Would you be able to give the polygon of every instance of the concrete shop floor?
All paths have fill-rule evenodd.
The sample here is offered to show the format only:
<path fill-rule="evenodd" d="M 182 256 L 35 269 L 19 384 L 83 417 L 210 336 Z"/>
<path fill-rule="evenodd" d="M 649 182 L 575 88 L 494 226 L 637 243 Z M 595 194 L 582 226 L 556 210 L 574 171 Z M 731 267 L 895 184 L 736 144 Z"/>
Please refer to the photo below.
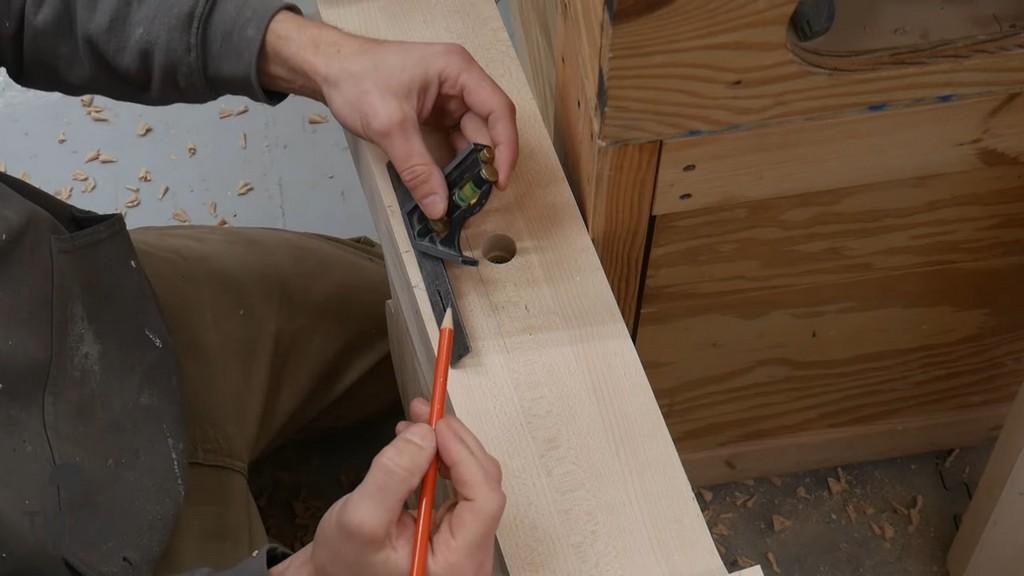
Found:
<path fill-rule="evenodd" d="M 734 572 L 751 562 L 760 564 L 766 576 L 946 576 L 945 556 L 989 456 L 991 445 L 957 451 L 925 454 L 835 468 L 708 487 L 694 491 L 726 566 Z M 257 462 L 250 473 L 251 485 L 271 537 L 290 547 L 299 547 L 311 540 L 318 520 L 329 505 L 359 484 L 375 453 L 393 438 L 395 423 L 403 416 L 397 405 L 390 414 L 358 427 L 334 431 L 280 447 Z M 768 554 L 773 555 L 779 571 L 774 570 Z"/>

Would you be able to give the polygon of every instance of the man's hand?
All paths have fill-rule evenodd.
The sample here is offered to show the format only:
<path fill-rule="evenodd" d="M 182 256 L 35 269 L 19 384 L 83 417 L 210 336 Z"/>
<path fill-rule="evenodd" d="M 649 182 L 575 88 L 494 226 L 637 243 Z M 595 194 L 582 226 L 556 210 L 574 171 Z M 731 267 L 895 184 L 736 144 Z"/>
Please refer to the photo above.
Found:
<path fill-rule="evenodd" d="M 441 455 L 443 476 L 451 481 L 458 495 L 433 515 L 432 535 L 426 571 L 431 576 L 488 576 L 492 573 L 495 535 L 505 505 L 500 466 L 465 425 L 453 416 L 444 417 L 433 430 L 425 424 L 429 413 L 428 403 L 418 398 L 411 406 L 412 421 L 398 424 L 396 439 L 378 454 L 361 484 L 331 507 L 320 521 L 313 541 L 270 572 L 274 576 L 407 576 L 412 558 L 415 523 L 413 514 L 405 510 L 406 499 L 415 491 L 436 452 Z"/>
<path fill-rule="evenodd" d="M 452 144 L 458 150 L 475 141 L 495 147 L 495 165 L 499 174 L 498 189 L 506 189 L 518 155 L 518 138 L 514 104 L 463 47 L 451 44 L 389 42 L 359 37 L 286 11 L 272 19 L 261 55 L 260 73 L 263 84 L 270 90 L 304 95 L 326 103 L 340 123 L 349 131 L 380 146 L 428 217 L 439 218 L 447 209 L 448 193 L 441 169 L 434 162 L 422 137 L 421 124 L 449 131 Z"/>

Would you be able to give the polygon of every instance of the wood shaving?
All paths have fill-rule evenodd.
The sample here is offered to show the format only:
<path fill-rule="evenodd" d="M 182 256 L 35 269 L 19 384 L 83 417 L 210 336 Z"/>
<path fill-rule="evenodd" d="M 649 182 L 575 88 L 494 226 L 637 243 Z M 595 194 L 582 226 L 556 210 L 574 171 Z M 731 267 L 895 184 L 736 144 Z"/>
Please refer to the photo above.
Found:
<path fill-rule="evenodd" d="M 169 186 L 165 184 L 160 187 L 158 194 L 158 200 L 162 200 L 165 197 L 169 190 Z"/>
<path fill-rule="evenodd" d="M 710 521 L 712 518 L 714 514 L 713 509 L 709 507 L 702 512 L 703 518 L 704 516 L 705 521 Z"/>
<path fill-rule="evenodd" d="M 93 121 L 100 122 L 109 122 L 109 119 L 98 112 L 89 112 L 89 116 Z"/>
<path fill-rule="evenodd" d="M 721 514 L 719 517 L 720 521 L 722 519 L 727 519 L 735 517 L 735 513 L 724 513 L 726 514 Z"/>
<path fill-rule="evenodd" d="M 151 182 L 151 174 L 150 170 L 145 167 L 141 169 L 139 174 L 137 178 L 140 182 Z"/>
<path fill-rule="evenodd" d="M 857 518 L 857 514 L 855 510 L 853 505 L 848 503 L 845 507 L 847 513 L 850 518 L 851 522 L 855 523 Z"/>
<path fill-rule="evenodd" d="M 235 112 L 232 110 L 221 107 L 218 113 L 218 118 L 223 119 L 234 116 Z"/>
<path fill-rule="evenodd" d="M 796 489 L 796 494 L 798 497 L 810 500 L 812 498 L 804 487 L 802 485 Z"/>
<path fill-rule="evenodd" d="M 882 528 L 877 524 L 873 522 L 869 522 L 869 525 L 872 531 L 877 536 L 881 537 L 883 532 L 882 533 Z"/>
<path fill-rule="evenodd" d="M 187 152 L 189 157 L 193 157 L 197 152 L 197 148 L 195 144 L 194 143 L 190 141 L 187 145 Z"/>
<path fill-rule="evenodd" d="M 780 515 L 776 514 L 772 516 L 772 524 L 774 532 L 780 532 L 784 530 L 789 528 L 792 524 L 792 522 L 786 518 Z"/>
<path fill-rule="evenodd" d="M 727 527 L 720 523 L 718 523 L 710 529 L 711 533 L 722 536 L 728 536 L 732 534 L 731 530 Z"/>
<path fill-rule="evenodd" d="M 766 553 L 766 557 L 768 560 L 773 571 L 777 574 L 782 574 L 778 564 L 776 556 L 773 552 L 770 551 Z"/>
<path fill-rule="evenodd" d="M 88 107 L 92 106 L 94 99 L 94 95 L 85 95 L 80 98 L 80 102 L 83 107 Z"/>
<path fill-rule="evenodd" d="M 727 550 L 725 548 L 721 543 L 716 540 L 714 542 L 717 550 L 719 554 L 723 556 L 727 554 Z"/>
<path fill-rule="evenodd" d="M 698 491 L 701 497 L 705 503 L 709 503 L 714 499 L 714 495 L 711 491 L 704 488 L 699 488 Z"/>
<path fill-rule="evenodd" d="M 7 166 L 5 161 L 0 161 L 0 173 L 6 173 L 7 171 Z"/>
<path fill-rule="evenodd" d="M 96 181 L 92 176 L 88 176 L 85 184 L 82 190 L 83 193 L 89 193 L 93 191 L 96 187 Z"/>
<path fill-rule="evenodd" d="M 124 202 L 124 207 L 129 208 L 133 208 L 139 205 L 141 201 L 141 197 L 137 194 L 133 194 L 131 198 Z"/>
<path fill-rule="evenodd" d="M 739 555 L 737 557 L 737 562 L 740 566 L 740 567 L 745 569 L 754 567 L 757 564 L 745 556 Z"/>
<path fill-rule="evenodd" d="M 875 512 L 874 508 L 866 502 L 861 501 L 858 504 L 861 511 L 865 516 L 872 516 Z"/>
<path fill-rule="evenodd" d="M 71 177 L 72 180 L 77 181 L 85 181 L 89 178 L 88 174 L 80 170 L 75 170 Z"/>
<path fill-rule="evenodd" d="M 137 137 L 143 137 L 147 135 L 152 129 L 151 125 L 143 121 L 139 125 L 136 131 Z"/>
<path fill-rule="evenodd" d="M 910 522 L 910 526 L 909 531 L 912 532 L 916 529 L 916 527 L 920 522 L 920 515 L 919 511 L 915 509 L 911 509 L 909 512 Z"/>
<path fill-rule="evenodd" d="M 249 107 L 248 106 L 243 104 L 243 105 L 236 110 L 234 111 L 234 115 L 237 116 L 243 115 L 249 111 Z"/>
<path fill-rule="evenodd" d="M 837 496 L 849 490 L 849 486 L 845 483 L 835 479 L 836 478 L 828 477 L 827 480 L 829 489 L 832 496 Z"/>
<path fill-rule="evenodd" d="M 731 501 L 737 506 L 743 506 L 747 501 L 753 497 L 752 495 L 745 494 L 737 492 L 733 492 L 735 497 Z"/>
<path fill-rule="evenodd" d="M 101 151 L 97 150 L 88 154 L 84 159 L 84 163 L 89 163 L 99 159 L 101 155 Z"/>
<path fill-rule="evenodd" d="M 944 465 L 945 468 L 950 468 L 951 464 L 956 457 L 960 452 L 960 448 L 955 448 L 957 449 L 952 450 L 945 460 Z"/>
<path fill-rule="evenodd" d="M 217 203 L 214 201 L 210 201 L 208 205 L 209 213 L 210 211 L 211 216 L 216 216 L 217 212 Z"/>
<path fill-rule="evenodd" d="M 126 185 L 125 188 L 126 189 L 132 192 L 137 193 L 141 190 L 140 189 L 139 187 L 135 185 Z"/>
<path fill-rule="evenodd" d="M 782 479 L 780 477 L 776 476 L 771 476 L 767 479 L 776 487 L 781 487 L 782 483 Z"/>
<path fill-rule="evenodd" d="M 920 495 L 915 495 L 915 503 L 912 510 L 920 512 L 923 506 L 924 502 L 924 498 Z"/>
<path fill-rule="evenodd" d="M 61 131 L 58 136 L 57 140 L 59 144 L 64 144 L 67 140 L 67 138 L 65 132 Z"/>
<path fill-rule="evenodd" d="M 186 224 L 190 224 L 191 220 L 189 216 L 185 210 L 176 207 L 172 213 L 172 218 L 177 221 Z"/>
<path fill-rule="evenodd" d="M 882 535 L 886 542 L 890 542 L 895 535 L 895 530 L 893 526 L 888 522 L 883 522 L 881 526 L 882 530 Z"/>
<path fill-rule="evenodd" d="M 101 153 L 98 159 L 101 163 L 117 163 L 117 158 L 113 156 L 109 155 L 105 153 Z"/>
<path fill-rule="evenodd" d="M 241 149 L 245 150 L 247 147 L 247 136 L 245 132 L 241 132 L 239 141 Z"/>
<path fill-rule="evenodd" d="M 316 113 L 308 115 L 307 120 L 309 124 L 324 124 L 328 122 L 327 117 L 321 114 Z"/>
<path fill-rule="evenodd" d="M 741 483 L 747 486 L 751 487 L 755 486 L 755 481 L 752 479 L 746 479 L 748 480 L 743 480 Z"/>
<path fill-rule="evenodd" d="M 243 196 L 254 190 L 254 188 L 250 182 L 243 180 L 241 180 L 236 190 L 236 195 Z"/>
<path fill-rule="evenodd" d="M 31 183 L 30 174 L 27 172 L 22 172 L 19 176 L 20 179 L 26 182 L 27 182 Z"/>
<path fill-rule="evenodd" d="M 98 105 L 91 105 L 86 107 L 85 112 L 87 115 L 96 114 L 105 111 L 105 107 Z"/>
<path fill-rule="evenodd" d="M 837 472 L 840 483 L 845 484 L 843 485 L 847 484 L 847 477 L 845 472 L 840 466 L 838 469 L 837 467 Z"/>
<path fill-rule="evenodd" d="M 216 226 L 221 227 L 225 227 L 229 226 L 229 223 L 222 217 L 216 222 Z"/>
<path fill-rule="evenodd" d="M 760 495 L 755 495 L 750 498 L 745 501 L 744 500 L 743 506 L 748 509 L 752 509 L 754 503 L 758 500 L 759 496 Z"/>
<path fill-rule="evenodd" d="M 67 202 L 70 198 L 72 193 L 73 187 L 69 185 L 64 186 L 53 194 L 60 200 Z"/>
<path fill-rule="evenodd" d="M 905 517 L 909 515 L 908 509 L 898 504 L 894 501 L 891 501 L 892 506 L 895 512 L 896 512 L 901 516 Z"/>

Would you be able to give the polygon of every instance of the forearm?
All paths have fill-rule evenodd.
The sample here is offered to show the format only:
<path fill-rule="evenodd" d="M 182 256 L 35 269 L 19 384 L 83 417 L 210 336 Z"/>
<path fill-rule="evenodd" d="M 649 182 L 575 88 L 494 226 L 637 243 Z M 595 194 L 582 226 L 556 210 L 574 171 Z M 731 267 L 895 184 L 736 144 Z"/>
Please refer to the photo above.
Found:
<path fill-rule="evenodd" d="M 263 39 L 271 20 L 283 9 L 299 10 L 282 0 L 5 0 L 0 3 L 0 63 L 15 82 L 27 87 L 70 94 L 97 93 L 121 100 L 159 105 L 180 102 L 201 103 L 228 94 L 247 96 L 257 101 L 277 101 L 282 95 L 267 92 L 260 83 L 259 62 Z"/>

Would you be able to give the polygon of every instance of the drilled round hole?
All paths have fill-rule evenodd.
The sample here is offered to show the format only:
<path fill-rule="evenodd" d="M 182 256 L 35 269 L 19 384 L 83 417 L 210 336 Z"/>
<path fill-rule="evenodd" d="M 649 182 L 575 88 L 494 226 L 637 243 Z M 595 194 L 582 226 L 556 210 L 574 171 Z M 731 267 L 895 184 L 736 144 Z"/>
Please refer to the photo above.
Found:
<path fill-rule="evenodd" d="M 488 238 L 483 245 L 483 255 L 486 260 L 494 264 L 503 264 L 507 263 L 513 259 L 517 252 L 516 242 L 509 236 L 502 234 L 495 234 Z"/>

